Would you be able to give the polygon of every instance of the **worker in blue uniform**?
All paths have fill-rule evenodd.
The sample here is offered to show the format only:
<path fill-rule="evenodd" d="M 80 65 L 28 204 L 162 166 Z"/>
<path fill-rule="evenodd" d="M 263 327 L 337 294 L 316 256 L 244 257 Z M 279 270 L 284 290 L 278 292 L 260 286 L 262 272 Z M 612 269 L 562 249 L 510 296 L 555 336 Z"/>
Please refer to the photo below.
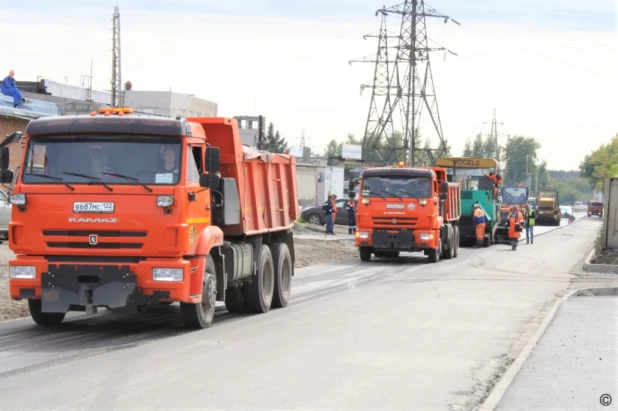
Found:
<path fill-rule="evenodd" d="M 16 82 L 14 78 L 14 72 L 15 71 L 11 70 L 8 76 L 4 78 L 0 86 L 0 90 L 2 94 L 12 97 L 13 101 L 14 107 L 16 107 L 20 104 L 26 102 L 19 90 L 16 86 Z"/>

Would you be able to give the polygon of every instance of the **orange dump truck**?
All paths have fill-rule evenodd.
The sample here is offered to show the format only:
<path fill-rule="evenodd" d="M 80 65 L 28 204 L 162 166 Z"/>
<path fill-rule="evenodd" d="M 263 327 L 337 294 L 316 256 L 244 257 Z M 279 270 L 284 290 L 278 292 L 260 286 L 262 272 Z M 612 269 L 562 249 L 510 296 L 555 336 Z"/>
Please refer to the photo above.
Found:
<path fill-rule="evenodd" d="M 393 258 L 398 257 L 400 252 L 416 252 L 423 251 L 429 258 L 429 262 L 438 262 L 440 258 L 457 258 L 459 245 L 459 220 L 461 213 L 461 200 L 459 184 L 447 182 L 446 168 L 406 168 L 400 167 L 370 168 L 363 170 L 360 183 L 361 187 L 358 204 L 357 219 L 356 244 L 362 261 L 369 261 L 373 253 L 376 257 Z"/>
<path fill-rule="evenodd" d="M 59 325 L 68 311 L 96 312 L 99 307 L 129 312 L 146 307 L 179 302 L 183 323 L 190 328 L 206 328 L 212 323 L 217 301 L 224 302 L 229 312 L 264 313 L 272 307 L 285 307 L 289 300 L 294 265 L 293 226 L 298 214 L 295 157 L 258 151 L 242 145 L 236 120 L 224 118 L 169 118 L 131 115 L 131 109 L 114 109 L 90 116 L 67 116 L 31 120 L 25 131 L 25 149 L 10 201 L 13 207 L 9 229 L 10 247 L 17 257 L 9 262 L 10 297 L 15 300 L 28 299 L 30 313 L 36 324 Z M 13 172 L 8 169 L 8 145 L 23 137 L 15 132 L 0 144 L 1 181 L 11 182 Z"/>

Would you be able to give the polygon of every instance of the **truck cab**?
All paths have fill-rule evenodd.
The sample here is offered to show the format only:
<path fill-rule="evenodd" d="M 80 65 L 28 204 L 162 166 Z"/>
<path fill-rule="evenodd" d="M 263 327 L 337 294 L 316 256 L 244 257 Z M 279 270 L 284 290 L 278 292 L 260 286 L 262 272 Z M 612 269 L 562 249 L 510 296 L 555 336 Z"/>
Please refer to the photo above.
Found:
<path fill-rule="evenodd" d="M 595 215 L 602 217 L 604 208 L 603 202 L 595 200 L 589 200 L 587 206 L 587 211 L 588 217 Z"/>
<path fill-rule="evenodd" d="M 289 288 L 265 294 L 258 291 L 266 280 L 271 290 L 281 285 L 281 261 L 273 262 L 273 257 L 287 256 L 287 265 L 294 260 L 290 229 L 298 213 L 293 158 L 256 152 L 244 152 L 235 120 L 220 118 L 177 118 L 132 116 L 130 110 L 115 109 L 95 115 L 51 117 L 31 121 L 25 130 L 26 140 L 20 168 L 9 200 L 13 208 L 9 227 L 10 247 L 16 256 L 9 264 L 9 283 L 11 299 L 28 299 L 31 316 L 40 325 L 59 325 L 68 311 L 96 312 L 99 307 L 121 311 L 133 311 L 140 307 L 179 302 L 184 325 L 191 328 L 205 328 L 212 322 L 216 301 L 225 301 L 229 311 L 266 312 L 275 299 L 281 307 L 287 304 L 281 291 L 289 294 Z M 0 144 L 2 182 L 12 182 L 14 173 L 8 167 L 7 145 L 20 139 L 17 133 Z"/>
<path fill-rule="evenodd" d="M 457 257 L 459 241 L 459 233 L 457 225 L 461 208 L 458 185 L 446 182 L 446 170 L 438 168 L 406 168 L 401 165 L 397 167 L 384 167 L 363 169 L 360 185 L 360 193 L 357 209 L 357 220 L 356 245 L 359 249 L 361 261 L 369 261 L 373 253 L 377 257 L 398 257 L 400 252 L 412 252 L 423 251 L 431 262 L 437 262 L 441 257 L 452 258 Z"/>

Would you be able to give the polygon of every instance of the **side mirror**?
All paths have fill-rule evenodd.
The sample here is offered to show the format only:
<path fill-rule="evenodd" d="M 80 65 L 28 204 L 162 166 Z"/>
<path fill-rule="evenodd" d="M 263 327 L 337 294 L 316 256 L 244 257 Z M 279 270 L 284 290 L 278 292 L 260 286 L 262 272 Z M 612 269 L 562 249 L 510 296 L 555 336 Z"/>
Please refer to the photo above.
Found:
<path fill-rule="evenodd" d="M 0 148 L 3 148 L 18 141 L 22 138 L 22 132 L 14 132 L 6 137 L 0 144 Z"/>
<path fill-rule="evenodd" d="M 9 160 L 10 156 L 9 152 L 9 148 L 5 146 L 6 147 L 0 147 L 0 169 L 5 170 L 9 169 Z"/>
<path fill-rule="evenodd" d="M 208 147 L 206 150 L 206 171 L 209 173 L 218 173 L 220 166 L 220 151 L 218 147 Z"/>
<path fill-rule="evenodd" d="M 441 192 L 444 194 L 448 193 L 449 182 L 442 182 L 441 187 Z"/>
<path fill-rule="evenodd" d="M 441 201 L 445 201 L 448 197 L 449 196 L 445 193 L 441 193 L 439 194 L 439 198 Z"/>
<path fill-rule="evenodd" d="M 0 182 L 4 184 L 8 184 L 12 183 L 13 179 L 13 172 L 12 170 L 2 169 L 4 170 L 0 170 Z"/>
<path fill-rule="evenodd" d="M 206 188 L 215 189 L 219 187 L 220 182 L 220 178 L 217 174 L 203 173 L 205 174 L 200 174 L 200 177 L 199 182 L 200 186 Z"/>

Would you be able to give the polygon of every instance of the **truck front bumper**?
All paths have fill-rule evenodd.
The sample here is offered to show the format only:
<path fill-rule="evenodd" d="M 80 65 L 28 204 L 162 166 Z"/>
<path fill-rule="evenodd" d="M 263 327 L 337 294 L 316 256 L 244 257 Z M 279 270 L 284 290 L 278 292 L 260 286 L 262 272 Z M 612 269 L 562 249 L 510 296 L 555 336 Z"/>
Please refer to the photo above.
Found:
<path fill-rule="evenodd" d="M 420 251 L 425 249 L 436 248 L 439 236 L 430 230 L 421 230 L 399 229 L 394 230 L 384 229 L 361 229 L 357 228 L 356 237 L 356 246 L 363 247 L 371 247 L 376 250 L 405 251 Z"/>
<path fill-rule="evenodd" d="M 192 271 L 191 262 L 183 259 L 148 259 L 133 263 L 61 262 L 49 262 L 45 257 L 19 256 L 9 262 L 9 277 L 10 295 L 12 299 L 42 299 L 42 312 L 66 312 L 77 307 L 93 306 L 119 309 L 124 307 L 135 308 L 142 305 L 155 305 L 163 301 L 199 302 L 201 297 L 190 296 L 190 284 Z M 153 272 L 155 268 L 181 269 L 183 274 L 181 281 L 153 281 Z"/>

